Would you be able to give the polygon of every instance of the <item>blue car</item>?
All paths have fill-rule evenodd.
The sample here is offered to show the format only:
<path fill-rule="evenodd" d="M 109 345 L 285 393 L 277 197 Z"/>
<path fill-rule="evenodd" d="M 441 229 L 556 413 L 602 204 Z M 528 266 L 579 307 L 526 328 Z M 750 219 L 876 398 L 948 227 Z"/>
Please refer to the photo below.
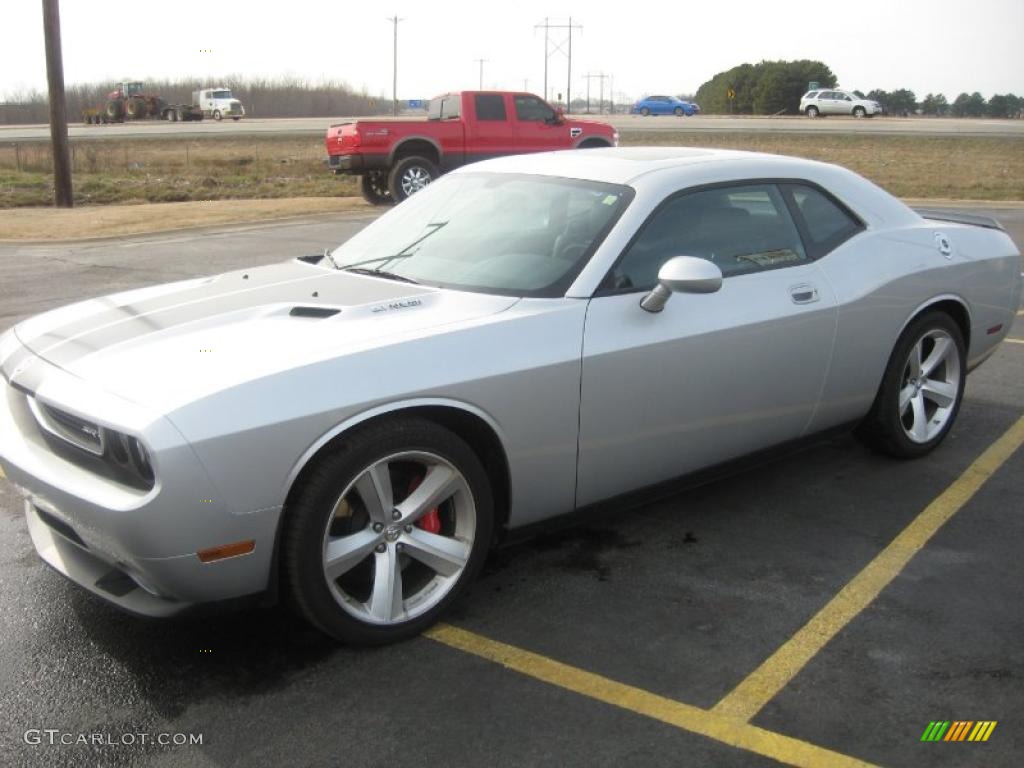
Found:
<path fill-rule="evenodd" d="M 692 116 L 700 111 L 700 107 L 695 103 L 684 101 L 672 96 L 658 95 L 651 95 L 635 103 L 632 109 L 632 113 L 646 116 L 651 115 L 664 115 L 673 114 L 677 116 Z"/>

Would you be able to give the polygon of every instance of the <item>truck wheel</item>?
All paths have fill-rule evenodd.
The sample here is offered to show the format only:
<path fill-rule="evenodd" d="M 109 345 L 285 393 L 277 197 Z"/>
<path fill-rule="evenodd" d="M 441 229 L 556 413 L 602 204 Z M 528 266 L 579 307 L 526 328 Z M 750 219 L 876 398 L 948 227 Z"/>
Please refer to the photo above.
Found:
<path fill-rule="evenodd" d="M 398 161 L 391 171 L 388 178 L 388 188 L 392 198 L 398 204 L 428 185 L 438 177 L 439 173 L 435 165 L 425 158 L 418 156 L 408 156 Z"/>
<path fill-rule="evenodd" d="M 119 100 L 112 100 L 107 103 L 105 113 L 109 120 L 116 120 L 122 116 L 123 112 L 123 102 Z"/>
<path fill-rule="evenodd" d="M 231 118 L 233 121 L 238 122 L 240 118 L 239 116 L 235 116 Z"/>
<path fill-rule="evenodd" d="M 222 119 L 222 115 L 220 111 L 219 110 L 215 110 L 212 115 L 215 120 L 217 121 L 221 121 Z"/>
<path fill-rule="evenodd" d="M 372 171 L 361 175 L 360 186 L 362 195 L 367 202 L 373 205 L 390 205 L 394 203 L 388 188 L 388 183 L 387 174 L 382 171 Z"/>

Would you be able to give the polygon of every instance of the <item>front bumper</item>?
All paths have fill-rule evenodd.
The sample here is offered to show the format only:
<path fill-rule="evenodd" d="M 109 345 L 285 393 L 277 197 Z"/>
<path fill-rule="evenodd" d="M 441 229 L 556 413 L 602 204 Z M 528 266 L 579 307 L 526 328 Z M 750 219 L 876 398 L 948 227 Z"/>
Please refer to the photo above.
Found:
<path fill-rule="evenodd" d="M 130 426 L 108 419 L 112 396 L 95 397 L 86 383 L 22 350 L 16 373 L 5 367 L 0 394 L 0 466 L 25 499 L 26 522 L 35 548 L 45 562 L 86 589 L 133 613 L 154 617 L 174 615 L 199 604 L 232 600 L 268 590 L 280 507 L 235 514 L 173 424 L 161 417 L 140 419 L 147 425 L 131 424 L 131 430 L 143 435 L 151 451 L 157 480 L 152 490 L 139 490 L 97 474 L 64 453 L 55 451 L 28 408 L 28 393 L 11 385 L 11 379 L 52 403 L 93 415 L 110 428 Z M 252 553 L 203 564 L 198 551 L 247 539 L 256 542 Z M 58 394 L 80 395 L 81 404 L 59 399 Z"/>

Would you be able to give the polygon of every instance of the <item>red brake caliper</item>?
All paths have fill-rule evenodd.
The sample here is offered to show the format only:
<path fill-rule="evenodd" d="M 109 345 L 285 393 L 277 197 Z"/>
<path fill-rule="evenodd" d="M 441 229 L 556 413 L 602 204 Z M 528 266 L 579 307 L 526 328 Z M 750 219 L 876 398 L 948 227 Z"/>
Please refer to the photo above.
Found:
<path fill-rule="evenodd" d="M 435 507 L 419 518 L 415 524 L 417 527 L 430 533 L 437 534 L 441 532 L 441 522 L 438 508 Z M 411 481 L 408 493 L 411 495 L 420 484 L 422 480 L 420 476 Z"/>

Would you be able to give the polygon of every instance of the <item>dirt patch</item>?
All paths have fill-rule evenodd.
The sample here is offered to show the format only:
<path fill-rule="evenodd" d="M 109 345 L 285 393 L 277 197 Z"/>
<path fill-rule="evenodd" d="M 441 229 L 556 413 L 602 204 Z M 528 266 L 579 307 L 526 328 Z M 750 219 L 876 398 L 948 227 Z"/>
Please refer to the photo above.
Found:
<path fill-rule="evenodd" d="M 112 237 L 182 229 L 252 222 L 336 212 L 368 211 L 375 210 L 359 198 L 302 198 L 249 200 L 225 200 L 119 205 L 87 206 L 70 209 L 42 208 L 24 208 L 0 210 L 0 241 L 54 241 Z"/>

